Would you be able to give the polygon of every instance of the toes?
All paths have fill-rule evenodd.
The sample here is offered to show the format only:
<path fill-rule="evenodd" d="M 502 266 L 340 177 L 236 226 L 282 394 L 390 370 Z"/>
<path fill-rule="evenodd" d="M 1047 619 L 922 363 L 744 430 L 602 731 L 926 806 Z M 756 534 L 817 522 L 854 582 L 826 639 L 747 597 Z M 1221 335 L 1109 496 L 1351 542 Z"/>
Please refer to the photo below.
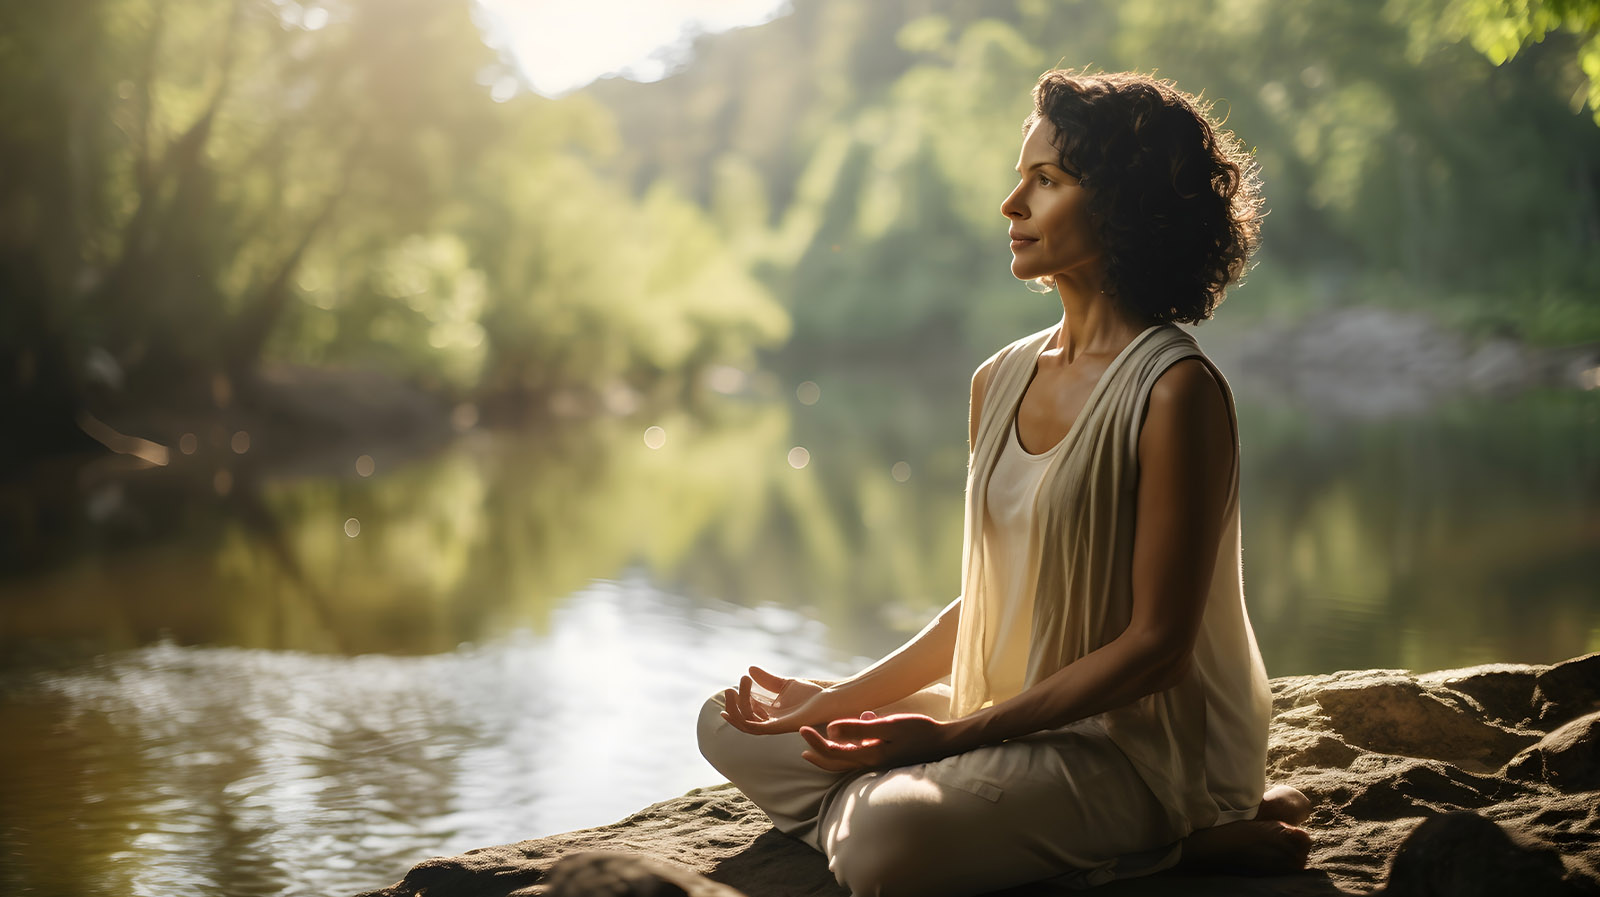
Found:
<path fill-rule="evenodd" d="M 1286 871 L 1298 871 L 1305 868 L 1312 843 L 1311 835 L 1303 829 L 1284 824 L 1279 831 L 1280 842 L 1285 849 Z"/>

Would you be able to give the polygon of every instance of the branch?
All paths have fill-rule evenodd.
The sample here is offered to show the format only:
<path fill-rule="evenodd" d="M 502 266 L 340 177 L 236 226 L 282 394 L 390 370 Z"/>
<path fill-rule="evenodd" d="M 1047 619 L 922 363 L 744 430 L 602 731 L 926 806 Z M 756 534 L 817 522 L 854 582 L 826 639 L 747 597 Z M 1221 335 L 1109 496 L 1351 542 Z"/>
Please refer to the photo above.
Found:
<path fill-rule="evenodd" d="M 362 137 L 346 151 L 338 187 L 330 193 L 276 273 L 262 288 L 257 298 L 240 316 L 239 322 L 234 328 L 233 348 L 230 354 L 235 376 L 245 373 L 258 362 L 267 339 L 287 304 L 292 277 L 315 238 L 332 217 L 335 210 L 346 195 L 358 163 L 365 155 L 367 141 Z"/>

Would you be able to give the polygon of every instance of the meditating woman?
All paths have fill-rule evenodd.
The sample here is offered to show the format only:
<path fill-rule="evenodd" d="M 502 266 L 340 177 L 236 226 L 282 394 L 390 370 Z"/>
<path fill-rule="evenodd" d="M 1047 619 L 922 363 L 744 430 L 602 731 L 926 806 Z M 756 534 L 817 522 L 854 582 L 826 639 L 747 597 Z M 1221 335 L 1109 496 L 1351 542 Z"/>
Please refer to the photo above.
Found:
<path fill-rule="evenodd" d="M 1053 71 L 1038 80 L 1018 164 L 1019 182 L 999 208 L 1009 226 L 1012 274 L 1053 288 L 1063 307 L 1061 323 L 1008 345 L 978 367 L 972 381 L 961 595 L 904 646 L 855 676 L 836 682 L 784 678 L 757 668 L 707 703 L 698 722 L 702 753 L 785 831 L 825 853 L 834 874 L 854 895 L 973 895 L 1050 877 L 1083 887 L 1175 866 L 1266 873 L 1303 869 L 1309 845 L 1306 798 L 1289 787 L 1264 792 L 1270 692 L 1244 604 L 1241 574 L 1238 441 L 1232 391 L 1192 337 L 1173 323 L 1205 321 L 1243 271 L 1259 237 L 1261 203 L 1254 166 L 1230 133 L 1220 131 L 1196 99 L 1150 76 Z"/>

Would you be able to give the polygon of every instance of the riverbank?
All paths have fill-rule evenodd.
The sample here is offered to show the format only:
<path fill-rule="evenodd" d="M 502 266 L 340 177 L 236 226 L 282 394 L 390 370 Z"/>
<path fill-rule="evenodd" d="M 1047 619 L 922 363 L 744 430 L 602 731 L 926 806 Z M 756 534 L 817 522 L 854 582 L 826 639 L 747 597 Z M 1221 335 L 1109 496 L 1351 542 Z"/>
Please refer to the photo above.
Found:
<path fill-rule="evenodd" d="M 1314 840 L 1309 869 L 1300 875 L 1265 878 L 1159 876 L 1115 883 L 1090 893 L 1120 896 L 1212 894 L 1311 897 L 1369 893 L 1388 884 L 1387 894 L 1600 894 L 1600 653 L 1550 666 L 1497 664 L 1420 674 L 1391 669 L 1275 678 L 1268 780 L 1301 788 L 1316 804 L 1307 826 Z M 677 894 L 675 890 L 583 884 L 567 863 L 566 883 L 552 888 L 551 869 L 563 858 L 600 850 L 642 855 L 661 872 L 639 874 L 638 883 L 661 877 L 676 879 L 685 894 L 726 897 L 736 892 L 755 897 L 844 897 L 819 854 L 772 829 L 762 812 L 726 783 L 655 804 L 615 824 L 424 861 L 393 886 L 365 893 L 364 897 L 498 897 L 506 895 Z M 1054 890 L 1035 885 L 1006 892 L 1009 897 L 1055 894 Z M 1512 835 L 1510 843 L 1486 819 Z"/>
<path fill-rule="evenodd" d="M 1201 345 L 1228 376 L 1240 400 L 1314 408 L 1321 414 L 1342 418 L 1372 419 L 1415 415 L 1461 396 L 1506 397 L 1534 389 L 1600 389 L 1600 343 L 1538 346 L 1509 334 L 1472 335 L 1448 326 L 1425 312 L 1396 310 L 1377 306 L 1354 306 L 1235 326 L 1223 317 L 1196 330 Z"/>
<path fill-rule="evenodd" d="M 235 383 L 220 375 L 201 377 L 161 396 L 104 395 L 91 409 L 79 410 L 70 442 L 75 451 L 137 466 L 164 466 L 186 455 L 230 456 L 251 452 L 257 461 L 294 470 L 336 469 L 377 443 L 411 457 L 427 454 L 458 434 L 479 426 L 515 426 L 631 414 L 642 406 L 701 394 L 698 390 L 668 389 L 649 397 L 621 384 L 454 401 L 418 383 L 369 370 L 269 363 L 248 382 Z M 1531 389 L 1600 389 L 1600 342 L 1541 347 L 1510 335 L 1472 336 L 1424 312 L 1358 305 L 1241 323 L 1224 316 L 1197 329 L 1197 339 L 1228 376 L 1240 400 L 1317 408 L 1319 415 L 1346 418 L 1384 418 L 1416 414 L 1463 395 L 1511 395 Z M 830 357 L 826 346 L 780 353 L 780 366 L 802 370 L 807 378 L 822 368 L 856 373 L 876 363 L 929 378 L 949 377 L 953 394 L 961 394 L 967 370 L 950 366 L 950 347 L 920 356 L 910 340 L 898 351 L 846 358 Z M 788 392 L 765 379 L 727 368 L 736 392 L 755 390 L 768 398 Z M 0 479 L 27 471 L 28 463 L 58 463 L 66 449 L 20 458 Z M 729 392 L 708 376 L 711 392 Z"/>

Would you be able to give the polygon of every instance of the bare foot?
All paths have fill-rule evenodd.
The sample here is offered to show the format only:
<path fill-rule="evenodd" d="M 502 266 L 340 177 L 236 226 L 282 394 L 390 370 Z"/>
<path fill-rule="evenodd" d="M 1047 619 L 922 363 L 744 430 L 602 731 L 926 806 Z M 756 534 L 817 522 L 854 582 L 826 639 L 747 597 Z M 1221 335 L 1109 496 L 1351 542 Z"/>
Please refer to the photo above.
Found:
<path fill-rule="evenodd" d="M 1293 826 L 1301 825 L 1309 817 L 1311 810 L 1311 801 L 1301 792 L 1289 785 L 1276 785 L 1266 791 L 1257 813 L 1256 819 L 1281 821 Z"/>
<path fill-rule="evenodd" d="M 1305 868 L 1311 844 L 1310 835 L 1304 830 L 1281 820 L 1258 818 L 1195 831 L 1183 841 L 1179 871 L 1251 875 L 1279 875 L 1297 873 Z"/>

